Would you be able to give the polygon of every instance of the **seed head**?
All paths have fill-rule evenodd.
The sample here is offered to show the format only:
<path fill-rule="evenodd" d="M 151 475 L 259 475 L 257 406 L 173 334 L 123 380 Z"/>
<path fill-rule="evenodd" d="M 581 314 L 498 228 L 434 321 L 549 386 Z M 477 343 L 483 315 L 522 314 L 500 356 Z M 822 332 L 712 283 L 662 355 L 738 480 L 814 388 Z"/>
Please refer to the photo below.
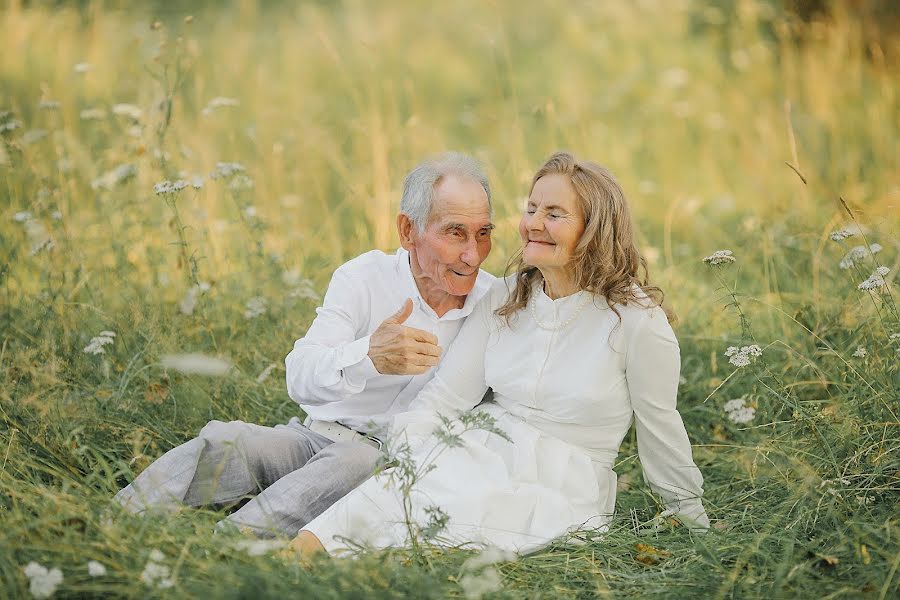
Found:
<path fill-rule="evenodd" d="M 711 255 L 704 258 L 703 262 L 711 266 L 727 265 L 736 261 L 731 250 L 717 250 Z"/>

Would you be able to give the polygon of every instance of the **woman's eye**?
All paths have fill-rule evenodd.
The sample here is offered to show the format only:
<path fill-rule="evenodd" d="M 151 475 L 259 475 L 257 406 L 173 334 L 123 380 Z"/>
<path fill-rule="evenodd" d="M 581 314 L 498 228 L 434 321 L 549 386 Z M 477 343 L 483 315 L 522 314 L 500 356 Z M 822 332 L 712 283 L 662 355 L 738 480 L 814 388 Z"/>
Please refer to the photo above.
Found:
<path fill-rule="evenodd" d="M 557 213 L 550 213 L 549 216 L 554 219 L 557 219 L 562 217 L 562 215 Z"/>

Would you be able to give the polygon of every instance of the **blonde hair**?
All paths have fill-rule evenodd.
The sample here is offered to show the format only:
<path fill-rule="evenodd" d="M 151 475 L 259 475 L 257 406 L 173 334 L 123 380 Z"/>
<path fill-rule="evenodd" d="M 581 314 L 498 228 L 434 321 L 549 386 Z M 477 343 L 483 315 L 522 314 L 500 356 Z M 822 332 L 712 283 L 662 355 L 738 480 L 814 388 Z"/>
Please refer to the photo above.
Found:
<path fill-rule="evenodd" d="M 615 304 L 639 303 L 649 307 L 662 305 L 664 294 L 660 288 L 650 284 L 646 261 L 637 250 L 634 240 L 634 230 L 629 207 L 622 189 L 608 170 L 592 162 L 580 161 L 568 152 L 555 152 L 533 176 L 530 193 L 540 178 L 552 174 L 563 174 L 569 177 L 576 193 L 585 223 L 585 228 L 574 252 L 574 276 L 577 289 L 589 291 L 598 296 L 603 296 L 611 309 L 620 317 Z M 524 264 L 521 248 L 511 259 L 507 267 L 507 273 L 516 270 L 515 285 L 506 303 L 495 312 L 510 324 L 510 318 L 527 305 L 534 284 L 542 276 L 537 268 Z M 675 319 L 674 314 L 666 311 L 670 321 Z"/>

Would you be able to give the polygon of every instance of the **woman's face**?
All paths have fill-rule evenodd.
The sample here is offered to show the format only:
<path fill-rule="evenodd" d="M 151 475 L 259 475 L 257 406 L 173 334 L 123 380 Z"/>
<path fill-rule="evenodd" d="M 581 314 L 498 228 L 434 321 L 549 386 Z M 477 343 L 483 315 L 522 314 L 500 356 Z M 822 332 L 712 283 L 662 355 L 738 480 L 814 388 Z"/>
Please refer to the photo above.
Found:
<path fill-rule="evenodd" d="M 585 229 L 585 223 L 577 196 L 569 176 L 562 174 L 549 174 L 540 178 L 535 184 L 519 225 L 519 231 L 524 244 L 523 257 L 526 264 L 537 267 L 542 271 L 561 269 L 567 271 L 572 268 L 572 261 L 575 249 Z"/>

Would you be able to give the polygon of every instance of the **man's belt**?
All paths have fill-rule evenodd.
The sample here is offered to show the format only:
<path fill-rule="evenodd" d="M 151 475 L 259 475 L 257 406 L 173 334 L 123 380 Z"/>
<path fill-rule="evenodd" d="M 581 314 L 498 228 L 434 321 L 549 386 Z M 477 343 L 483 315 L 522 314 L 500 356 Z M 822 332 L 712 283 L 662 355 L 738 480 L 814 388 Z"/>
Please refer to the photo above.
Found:
<path fill-rule="evenodd" d="M 339 423 L 311 419 L 308 424 L 308 428 L 312 431 L 321 435 L 335 442 L 353 442 L 366 444 L 378 450 L 382 448 L 382 441 L 372 436 L 362 434 Z"/>

